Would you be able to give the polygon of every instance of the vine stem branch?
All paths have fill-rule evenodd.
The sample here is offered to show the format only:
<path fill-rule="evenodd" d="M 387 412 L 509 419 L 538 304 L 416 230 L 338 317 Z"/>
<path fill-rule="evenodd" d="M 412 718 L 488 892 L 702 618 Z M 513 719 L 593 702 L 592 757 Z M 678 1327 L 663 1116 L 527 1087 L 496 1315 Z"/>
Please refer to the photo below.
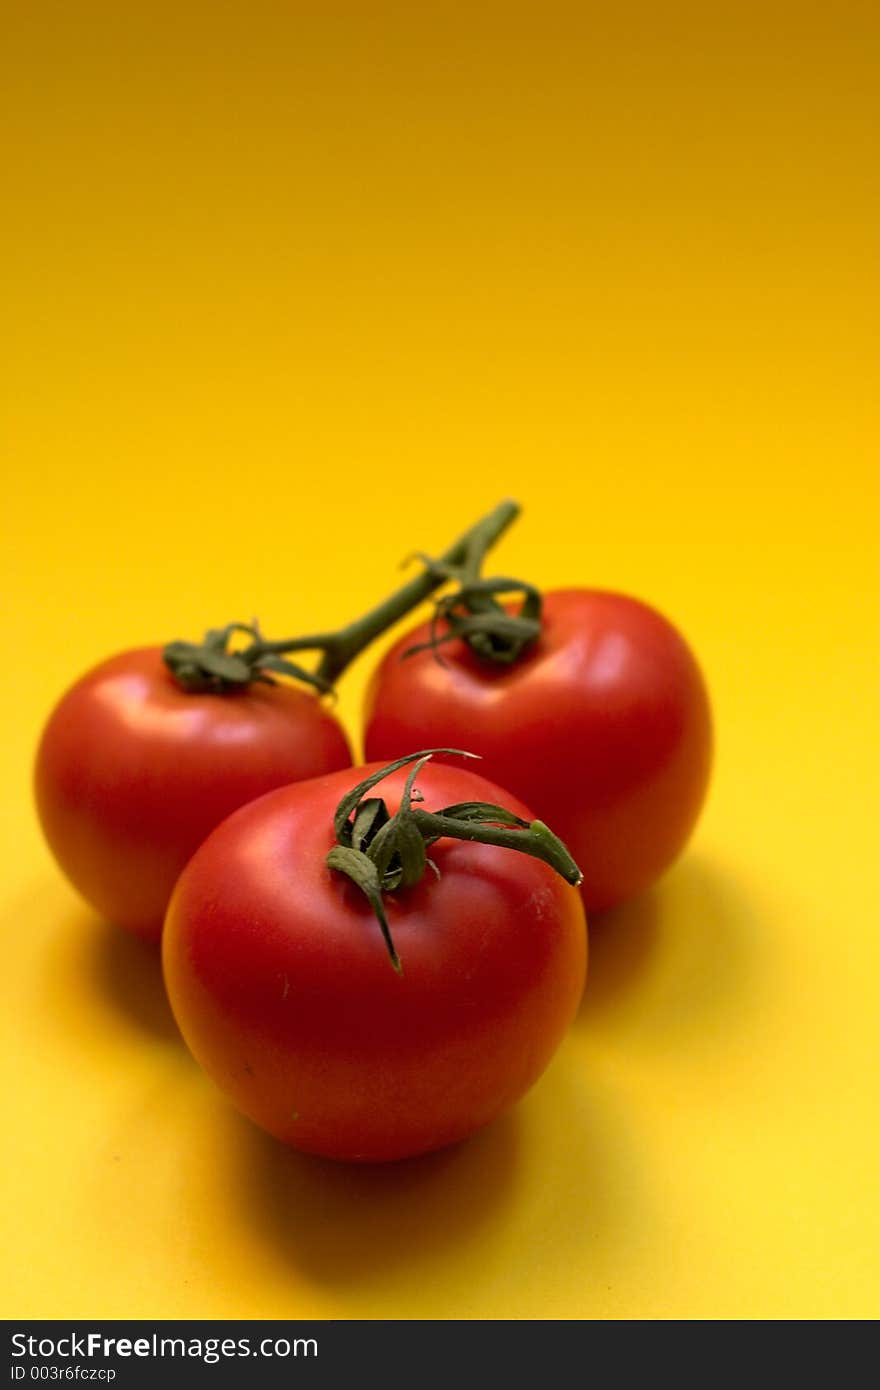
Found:
<path fill-rule="evenodd" d="M 478 568 L 483 558 L 520 513 L 519 504 L 507 498 L 473 525 L 446 550 L 438 560 L 366 613 L 340 630 L 278 640 L 265 640 L 256 624 L 233 623 L 208 633 L 201 644 L 178 641 L 167 643 L 162 655 L 176 681 L 186 690 L 219 693 L 243 688 L 253 681 L 272 682 L 272 673 L 287 674 L 326 693 L 363 650 L 448 580 L 450 571 L 465 565 Z M 311 671 L 284 658 L 300 651 L 316 651 L 321 653 L 317 666 Z M 245 632 L 253 638 L 249 645 L 233 652 L 228 649 L 228 640 L 234 632 Z"/>
<path fill-rule="evenodd" d="M 381 603 L 335 635 L 333 641 L 326 647 L 315 674 L 332 685 L 352 661 L 378 636 L 396 623 L 445 582 L 445 575 L 426 569 Z M 440 557 L 441 564 L 454 566 L 478 556 L 477 565 L 519 514 L 520 508 L 516 502 L 506 499 L 472 527 Z"/>

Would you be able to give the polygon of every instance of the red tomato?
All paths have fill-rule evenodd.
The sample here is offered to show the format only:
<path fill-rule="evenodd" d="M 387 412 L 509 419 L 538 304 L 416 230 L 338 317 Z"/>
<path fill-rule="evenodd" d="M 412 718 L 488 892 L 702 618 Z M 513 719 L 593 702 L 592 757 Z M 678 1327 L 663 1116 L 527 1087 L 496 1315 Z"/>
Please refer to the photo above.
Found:
<path fill-rule="evenodd" d="M 410 632 L 391 649 L 374 674 L 366 699 L 365 756 L 387 761 L 413 748 L 441 742 L 482 754 L 481 771 L 522 798 L 564 841 L 584 874 L 583 892 L 588 912 L 605 909 L 642 891 L 676 858 L 690 835 L 704 799 L 710 774 L 712 740 L 709 701 L 700 671 L 684 640 L 663 616 L 635 599 L 602 591 L 566 590 L 544 595 L 542 635 L 513 666 L 495 666 L 477 656 L 458 639 L 439 648 L 442 665 L 430 650 L 403 657 L 408 648 L 428 640 L 428 625 Z"/>
<path fill-rule="evenodd" d="M 105 661 L 77 682 L 56 707 L 43 734 L 36 761 L 35 784 L 38 811 L 48 843 L 69 880 L 102 916 L 148 939 L 158 940 L 173 884 L 190 856 L 216 825 L 238 807 L 277 786 L 350 765 L 350 750 L 340 725 L 312 693 L 290 686 L 257 684 L 230 694 L 184 692 L 163 664 L 161 647 L 132 650 Z"/>
<path fill-rule="evenodd" d="M 586 935 L 581 897 L 544 863 L 511 850 L 448 839 L 436 841 L 429 851 L 440 873 L 387 897 L 384 904 L 403 972 L 396 974 L 372 909 L 354 884 L 326 866 L 337 802 L 370 769 L 338 773 L 278 790 L 239 810 L 212 834 L 191 860 L 174 890 L 163 937 L 163 960 L 169 999 L 184 1037 L 198 1061 L 240 1110 L 279 1139 L 308 1152 L 349 1160 L 390 1160 L 451 1144 L 483 1125 L 521 1096 L 544 1070 L 578 1007 L 585 975 Z M 489 800 L 532 820 L 523 805 L 470 771 L 430 764 L 419 772 L 417 784 L 428 810 L 464 800 Z M 392 813 L 398 810 L 407 770 L 390 775 L 376 790 Z"/>

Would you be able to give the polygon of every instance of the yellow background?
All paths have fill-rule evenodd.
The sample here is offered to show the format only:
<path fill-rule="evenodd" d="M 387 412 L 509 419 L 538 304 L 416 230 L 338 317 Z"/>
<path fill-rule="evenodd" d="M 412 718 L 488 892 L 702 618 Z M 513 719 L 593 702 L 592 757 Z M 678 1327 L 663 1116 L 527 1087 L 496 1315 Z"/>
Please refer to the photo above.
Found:
<path fill-rule="evenodd" d="M 875 3 L 383 3 L 18 1 L 4 6 L 2 288 L 5 625 L 2 1029 L 8 1166 L 5 1317 L 866 1318 L 878 1314 L 876 320 L 878 10 Z M 397 562 L 414 548 L 439 549 L 505 494 L 520 498 L 526 515 L 497 554 L 503 569 L 552 585 L 599 584 L 641 594 L 675 618 L 700 655 L 714 695 L 719 752 L 710 802 L 688 854 L 652 893 L 597 926 L 584 1011 L 548 1073 L 515 1113 L 455 1151 L 386 1169 L 345 1169 L 286 1152 L 231 1112 L 177 1042 L 151 954 L 96 919 L 60 878 L 36 829 L 28 785 L 35 739 L 54 700 L 76 675 L 109 652 L 256 613 L 275 635 L 341 623 L 398 583 Z M 369 656 L 344 681 L 340 710 L 354 729 Z"/>

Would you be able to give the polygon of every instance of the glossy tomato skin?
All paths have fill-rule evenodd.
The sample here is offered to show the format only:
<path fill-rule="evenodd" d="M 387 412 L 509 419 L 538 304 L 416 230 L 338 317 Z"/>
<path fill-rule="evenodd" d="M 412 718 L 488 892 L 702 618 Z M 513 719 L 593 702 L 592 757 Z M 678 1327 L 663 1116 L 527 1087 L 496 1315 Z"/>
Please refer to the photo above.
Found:
<path fill-rule="evenodd" d="M 239 806 L 282 784 L 350 765 L 350 751 L 342 728 L 311 693 L 288 686 L 257 685 L 228 695 L 186 693 L 176 684 L 162 661 L 160 647 L 148 647 L 117 654 L 82 677 L 59 702 L 45 727 L 35 763 L 35 795 L 43 832 L 60 866 L 84 898 L 104 917 L 148 940 L 158 941 L 174 882 L 188 859 L 213 828 Z"/>
<path fill-rule="evenodd" d="M 512 850 L 445 840 L 430 850 L 442 877 L 428 871 L 418 886 L 386 897 L 388 919 L 403 971 L 393 970 L 377 921 L 359 889 L 324 864 L 334 840 L 331 817 L 339 800 L 365 773 L 358 769 L 281 789 L 238 811 L 214 832 L 191 860 L 174 890 L 163 937 L 163 962 L 169 998 L 184 1038 L 198 1061 L 240 1110 L 280 1140 L 308 1152 L 353 1161 L 396 1159 L 454 1143 L 487 1122 L 521 1096 L 545 1068 L 576 1011 L 584 986 L 587 935 L 580 896 L 547 866 Z M 429 810 L 473 798 L 503 804 L 529 818 L 521 803 L 471 772 L 429 764 L 416 782 Z M 375 791 L 396 812 L 406 771 L 385 779 Z"/>
<path fill-rule="evenodd" d="M 375 672 L 366 696 L 365 749 L 367 758 L 389 760 L 412 748 L 441 743 L 482 754 L 481 771 L 518 795 L 563 839 L 584 874 L 583 895 L 590 914 L 612 906 L 639 894 L 678 857 L 695 824 L 707 791 L 712 757 L 712 726 L 706 686 L 694 657 L 676 629 L 656 611 L 635 599 L 609 592 L 574 589 L 545 595 L 542 637 L 510 667 L 487 665 L 459 641 L 442 646 L 442 666 L 428 650 L 405 658 L 403 652 L 428 638 L 427 626 L 411 631 L 391 649 Z"/>

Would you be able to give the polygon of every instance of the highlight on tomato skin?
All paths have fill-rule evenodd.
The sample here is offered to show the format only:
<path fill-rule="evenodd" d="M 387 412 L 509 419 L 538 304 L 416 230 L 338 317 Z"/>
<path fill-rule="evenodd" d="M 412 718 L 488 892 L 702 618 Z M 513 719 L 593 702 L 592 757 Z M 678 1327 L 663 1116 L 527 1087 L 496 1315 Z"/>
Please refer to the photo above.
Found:
<path fill-rule="evenodd" d="M 707 794 L 712 764 L 712 719 L 705 681 L 695 658 L 680 633 L 661 613 L 635 598 L 599 590 L 569 589 L 544 594 L 538 635 L 505 664 L 492 664 L 458 637 L 432 649 L 430 623 L 411 629 L 388 651 L 373 673 L 364 702 L 364 745 L 367 758 L 384 760 L 438 739 L 468 747 L 482 756 L 481 771 L 521 798 L 554 827 L 582 868 L 584 902 L 590 915 L 639 895 L 675 861 L 690 838 Z"/>
<path fill-rule="evenodd" d="M 374 908 L 355 882 L 326 862 L 335 847 L 334 811 L 351 786 L 383 765 L 373 764 L 280 789 L 239 810 L 212 833 L 184 870 L 173 894 L 163 936 L 163 966 L 170 1003 L 186 1043 L 216 1084 L 245 1115 L 280 1140 L 309 1153 L 351 1161 L 387 1161 L 450 1145 L 488 1123 L 523 1095 L 550 1062 L 578 1008 L 586 975 L 587 933 L 581 897 L 546 861 L 491 844 L 444 838 L 429 843 L 430 865 L 419 882 L 384 894 L 384 910 L 400 969 L 394 969 Z M 531 827 L 535 820 L 524 804 L 468 768 L 431 763 L 418 769 L 415 807 L 427 815 L 457 803 L 494 803 Z M 389 774 L 376 790 L 393 818 L 406 795 L 407 768 Z"/>
<path fill-rule="evenodd" d="M 121 652 L 87 673 L 63 696 L 49 718 L 37 751 L 34 779 L 36 806 L 45 838 L 61 869 L 85 900 L 106 919 L 150 941 L 158 942 L 172 888 L 184 865 L 212 829 L 237 807 L 278 786 L 352 764 L 348 740 L 337 718 L 311 693 L 293 686 L 256 684 L 228 696 L 182 691 L 164 664 L 160 646 Z"/>

